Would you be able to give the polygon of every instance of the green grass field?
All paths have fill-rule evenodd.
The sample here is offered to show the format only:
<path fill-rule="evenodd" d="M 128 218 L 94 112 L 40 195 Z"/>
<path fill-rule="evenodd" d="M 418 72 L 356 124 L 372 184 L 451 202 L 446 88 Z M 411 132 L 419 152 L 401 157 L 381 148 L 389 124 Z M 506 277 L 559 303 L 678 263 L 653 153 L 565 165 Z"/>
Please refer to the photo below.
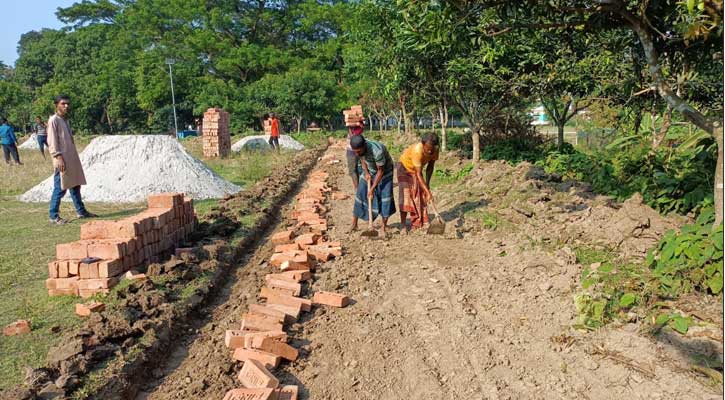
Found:
<path fill-rule="evenodd" d="M 0 272 L 0 326 L 4 326 L 18 319 L 30 319 L 33 329 L 30 334 L 12 337 L 0 337 L 0 391 L 22 381 L 25 366 L 39 367 L 44 364 L 48 348 L 57 343 L 63 332 L 77 327 L 83 321 L 74 314 L 74 306 L 80 299 L 73 297 L 48 297 L 43 281 L 47 278 L 47 263 L 55 258 L 55 244 L 79 240 L 80 221 L 76 220 L 64 226 L 50 226 L 48 222 L 48 203 L 29 204 L 17 201 L 16 197 L 48 177 L 52 172 L 50 159 L 44 160 L 38 151 L 21 150 L 20 155 L 23 166 L 9 166 L 0 161 L 0 173 L 3 181 L 0 187 Z M 256 152 L 235 154 L 228 158 L 206 160 L 201 157 L 201 138 L 191 138 L 181 141 L 186 149 L 227 180 L 242 186 L 252 185 L 270 173 L 276 165 L 284 163 L 291 157 L 291 153 Z M 115 219 L 134 214 L 145 208 L 145 204 L 124 204 L 90 203 L 87 208 L 104 219 Z M 215 199 L 196 202 L 196 213 L 203 216 L 215 203 Z M 71 204 L 63 202 L 60 215 L 68 219 L 74 218 L 75 213 Z M 299 137 L 307 145 L 315 145 L 326 136 L 320 134 Z M 79 151 L 91 140 L 87 137 L 77 137 Z"/>

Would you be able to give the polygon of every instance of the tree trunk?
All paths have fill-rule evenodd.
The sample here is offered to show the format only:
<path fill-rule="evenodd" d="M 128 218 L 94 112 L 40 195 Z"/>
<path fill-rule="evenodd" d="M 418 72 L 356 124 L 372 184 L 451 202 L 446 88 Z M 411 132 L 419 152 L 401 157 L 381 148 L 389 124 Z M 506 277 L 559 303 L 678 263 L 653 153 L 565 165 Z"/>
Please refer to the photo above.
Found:
<path fill-rule="evenodd" d="M 440 107 L 439 108 L 439 113 L 441 124 L 441 150 L 444 152 L 448 151 L 447 150 L 447 134 L 446 130 L 447 120 L 447 115 L 444 114 L 444 107 L 442 106 Z"/>
<path fill-rule="evenodd" d="M 557 127 L 558 131 L 557 140 L 557 145 L 560 150 L 563 147 L 564 141 L 564 135 L 565 121 L 557 121 Z"/>
<path fill-rule="evenodd" d="M 405 103 L 402 103 L 401 112 L 403 122 L 404 126 L 404 134 L 408 135 L 409 130 L 409 126 L 407 110 L 406 111 Z"/>
<path fill-rule="evenodd" d="M 638 136 L 641 127 L 641 123 L 643 118 L 643 112 L 642 107 L 637 106 L 637 109 L 635 117 L 634 126 L 634 130 L 635 136 Z"/>
<path fill-rule="evenodd" d="M 663 124 L 660 129 L 659 133 L 654 136 L 652 145 L 653 149 L 655 149 L 660 146 L 665 139 L 667 133 L 671 125 L 672 108 L 669 104 L 665 113 L 663 117 Z"/>
<path fill-rule="evenodd" d="M 401 132 L 402 116 L 402 108 L 399 115 L 400 116 L 396 116 L 397 128 L 397 132 L 398 136 Z"/>
<path fill-rule="evenodd" d="M 723 222 L 723 203 L 724 199 L 723 196 L 723 178 L 724 180 L 723 171 L 723 128 L 721 122 L 718 121 L 714 123 L 714 134 L 718 149 L 718 153 L 715 176 L 714 189 L 715 215 L 716 213 L 715 225 L 718 225 Z"/>
<path fill-rule="evenodd" d="M 297 127 L 297 133 L 299 134 L 301 131 L 301 126 L 302 118 L 298 118 L 296 119 Z"/>
<path fill-rule="evenodd" d="M 716 166 L 714 195 L 715 199 L 716 225 L 723 221 L 723 170 L 723 129 L 720 120 L 710 120 L 691 106 L 679 96 L 673 92 L 662 73 L 662 69 L 657 51 L 654 46 L 652 35 L 647 27 L 647 23 L 640 18 L 636 17 L 624 8 L 620 7 L 614 11 L 622 16 L 637 35 L 642 46 L 650 73 L 660 95 L 675 110 L 681 113 L 686 119 L 713 136 L 718 146 L 718 160 Z"/>
<path fill-rule="evenodd" d="M 480 157 L 480 127 L 476 127 L 471 131 L 472 137 L 473 151 L 472 156 L 472 160 L 474 164 L 478 164 Z"/>

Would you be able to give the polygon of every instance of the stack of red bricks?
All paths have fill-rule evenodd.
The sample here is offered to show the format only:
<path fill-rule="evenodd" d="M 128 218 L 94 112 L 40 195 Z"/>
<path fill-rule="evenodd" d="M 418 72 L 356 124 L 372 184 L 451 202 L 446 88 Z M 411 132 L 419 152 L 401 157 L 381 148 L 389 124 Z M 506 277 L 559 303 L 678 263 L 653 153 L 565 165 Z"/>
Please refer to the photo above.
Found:
<path fill-rule="evenodd" d="M 141 265 L 156 262 L 171 252 L 193 232 L 197 223 L 192 200 L 179 193 L 163 193 L 148 196 L 148 209 L 136 215 L 118 221 L 93 221 L 81 225 L 80 241 L 56 245 L 56 260 L 49 263 L 49 278 L 45 281 L 49 295 L 79 295 L 86 298 L 98 293 L 108 293 L 110 289 L 118 283 L 123 273 Z"/>
<path fill-rule="evenodd" d="M 344 307 L 349 304 L 349 297 L 340 294 L 327 292 L 316 292 L 311 300 L 301 297 L 302 284 L 311 280 L 316 266 L 342 254 L 340 242 L 330 242 L 323 239 L 327 226 L 325 202 L 326 196 L 330 191 L 326 183 L 328 176 L 323 170 L 311 173 L 307 186 L 300 194 L 291 217 L 297 221 L 294 229 L 273 234 L 271 241 L 275 248 L 270 263 L 275 272 L 265 277 L 266 286 L 261 289 L 260 298 L 265 299 L 267 303 L 250 305 L 239 329 L 226 331 L 225 345 L 233 350 L 233 360 L 245 362 L 237 378 L 243 387 L 228 391 L 223 400 L 253 399 L 258 400 L 297 400 L 298 387 L 294 385 L 282 385 L 269 370 L 278 366 L 282 360 L 295 361 L 298 356 L 298 350 L 289 344 L 287 334 L 284 329 L 285 325 L 297 321 L 301 313 L 311 311 L 313 305 Z"/>
<path fill-rule="evenodd" d="M 204 113 L 202 134 L 203 148 L 203 155 L 206 157 L 225 157 L 231 153 L 231 140 L 229 128 L 229 113 L 219 108 L 210 108 Z"/>
<path fill-rule="evenodd" d="M 363 121 L 363 113 L 361 105 L 354 105 L 348 110 L 344 110 L 343 112 L 346 126 L 353 126 Z"/>

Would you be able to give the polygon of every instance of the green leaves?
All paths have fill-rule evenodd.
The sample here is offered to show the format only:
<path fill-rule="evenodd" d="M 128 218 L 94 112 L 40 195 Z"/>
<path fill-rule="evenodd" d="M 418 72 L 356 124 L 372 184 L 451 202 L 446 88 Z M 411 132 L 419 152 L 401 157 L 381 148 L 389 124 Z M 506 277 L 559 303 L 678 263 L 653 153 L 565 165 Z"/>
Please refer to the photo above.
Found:
<path fill-rule="evenodd" d="M 632 306 L 636 302 L 637 298 L 635 294 L 631 293 L 626 293 L 620 298 L 619 302 L 619 306 L 624 308 L 628 308 Z"/>

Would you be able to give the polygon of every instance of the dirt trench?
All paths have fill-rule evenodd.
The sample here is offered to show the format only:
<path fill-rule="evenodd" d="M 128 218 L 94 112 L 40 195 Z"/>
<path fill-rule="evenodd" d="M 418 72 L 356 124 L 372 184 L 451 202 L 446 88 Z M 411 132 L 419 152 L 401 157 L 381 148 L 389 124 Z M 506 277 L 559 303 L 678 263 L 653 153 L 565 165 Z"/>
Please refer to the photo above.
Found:
<path fill-rule="evenodd" d="M 567 247 L 552 253 L 540 248 L 523 246 L 519 236 L 484 233 L 461 236 L 451 222 L 445 236 L 427 236 L 419 232 L 403 237 L 396 230 L 388 240 L 377 241 L 361 238 L 358 233 L 347 234 L 353 199 L 331 202 L 329 237 L 343 243 L 345 255 L 319 268 L 310 289 L 344 292 L 355 301 L 345 309 L 315 308 L 288 329 L 292 345 L 300 349 L 300 358 L 293 364 L 285 363 L 273 373 L 285 384 L 300 385 L 300 399 L 604 399 L 621 398 L 644 399 L 716 399 L 722 396 L 701 377 L 690 371 L 692 351 L 676 340 L 660 340 L 642 335 L 638 324 L 625 324 L 585 334 L 571 329 L 577 317 L 572 298 L 579 285 L 581 267 Z M 149 372 L 149 378 L 137 399 L 221 399 L 226 391 L 239 386 L 235 377 L 241 366 L 233 361 L 223 341 L 225 330 L 236 328 L 249 304 L 257 302 L 257 295 L 270 268 L 264 263 L 272 253 L 271 245 L 265 243 L 236 272 L 236 282 L 222 292 L 221 300 L 204 309 L 211 317 L 172 352 L 164 368 Z M 331 174 L 330 183 L 343 192 L 351 193 L 351 184 L 342 163 L 324 167 Z M 344 160 L 343 149 L 336 149 L 337 158 Z"/>

